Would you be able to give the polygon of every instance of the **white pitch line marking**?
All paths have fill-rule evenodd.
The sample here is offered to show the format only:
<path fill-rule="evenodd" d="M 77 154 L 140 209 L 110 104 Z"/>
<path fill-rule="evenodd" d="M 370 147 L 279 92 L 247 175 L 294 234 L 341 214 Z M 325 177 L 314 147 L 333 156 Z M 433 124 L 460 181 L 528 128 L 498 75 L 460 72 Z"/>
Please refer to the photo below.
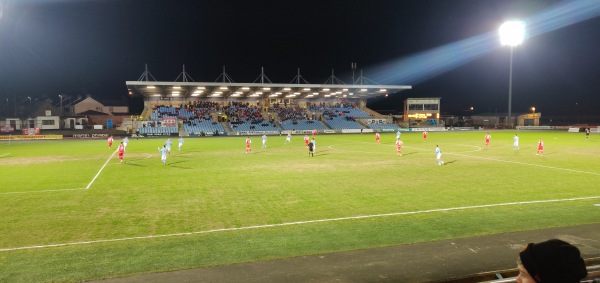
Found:
<path fill-rule="evenodd" d="M 584 171 L 580 170 L 566 168 L 556 167 L 544 165 L 534 164 L 522 162 L 507 160 L 493 158 L 487 157 L 474 156 L 458 153 L 445 151 L 444 154 L 461 156 L 465 157 L 482 159 L 487 160 L 510 163 L 522 165 L 533 166 L 550 169 L 561 170 L 565 171 L 578 173 L 595 175 L 600 176 L 600 173 Z M 470 146 L 477 148 L 476 152 L 482 150 L 482 148 L 478 146 Z M 420 150 L 424 150 L 426 149 L 414 148 Z M 468 144 L 463 146 L 469 146 Z"/>
<path fill-rule="evenodd" d="M 600 173 L 584 171 L 573 169 L 557 167 L 544 165 L 534 164 L 515 161 L 505 160 L 487 157 L 472 156 L 458 153 L 454 153 L 450 152 L 446 154 L 453 155 L 455 155 L 472 158 L 476 158 L 480 159 L 496 161 L 516 164 L 523 165 L 532 166 L 550 169 L 561 170 L 571 172 L 587 174 L 600 176 Z"/>
<path fill-rule="evenodd" d="M 112 158 L 117 151 L 116 149 L 100 169 L 98 172 L 87 186 L 86 188 L 78 189 L 67 189 L 47 190 L 33 191 L 13 192 L 4 192 L 0 193 L 0 195 L 11 194 L 20 194 L 31 193 L 52 192 L 70 191 L 83 190 L 87 190 L 93 183 Z"/>
<path fill-rule="evenodd" d="M 21 194 L 32 193 L 53 192 L 72 191 L 83 190 L 87 190 L 93 183 L 112 158 L 117 151 L 116 149 L 113 153 L 101 168 L 95 176 L 87 186 L 86 188 L 74 189 L 65 189 L 47 190 L 31 191 L 11 192 L 0 192 L 0 195 L 13 194 Z"/>
<path fill-rule="evenodd" d="M 85 190 L 89 189 L 90 187 L 94 182 L 99 175 L 106 166 L 110 160 L 111 160 L 114 155 L 118 150 L 117 148 L 107 160 L 104 164 L 100 169 L 98 172 L 91 181 L 86 187 Z"/>
<path fill-rule="evenodd" d="M 268 228 L 290 226 L 338 221 L 363 219 L 392 216 L 411 215 L 427 213 L 454 211 L 473 209 L 517 205 L 521 205 L 545 203 L 558 202 L 600 199 L 600 196 L 590 196 L 586 197 L 582 197 L 562 199 L 542 200 L 515 202 L 481 205 L 467 206 L 448 208 L 434 209 L 417 211 L 380 214 L 355 216 L 335 218 L 291 222 L 276 224 L 271 224 L 233 228 L 225 228 L 201 231 L 187 232 L 167 234 L 130 237 L 122 238 L 85 241 L 54 244 L 29 246 L 10 248 L 0 248 L 0 252 L 58 247 L 99 243 L 116 242 L 134 240 L 161 238 L 192 235 L 231 231 L 236 231 Z"/>
<path fill-rule="evenodd" d="M 10 153 L 6 153 L 1 155 L 0 156 L 0 157 L 4 157 L 5 156 L 10 155 Z"/>

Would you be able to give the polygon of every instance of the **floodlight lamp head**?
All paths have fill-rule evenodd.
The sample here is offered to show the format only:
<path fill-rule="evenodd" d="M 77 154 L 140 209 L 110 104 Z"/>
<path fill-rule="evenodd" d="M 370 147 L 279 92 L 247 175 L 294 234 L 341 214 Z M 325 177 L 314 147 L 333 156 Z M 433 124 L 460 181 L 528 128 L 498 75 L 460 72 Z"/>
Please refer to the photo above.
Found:
<path fill-rule="evenodd" d="M 521 21 L 514 20 L 512 21 L 508 21 L 502 24 L 499 29 L 500 40 L 502 45 L 505 45 L 513 47 L 519 45 L 524 41 L 525 35 L 525 23 Z"/>

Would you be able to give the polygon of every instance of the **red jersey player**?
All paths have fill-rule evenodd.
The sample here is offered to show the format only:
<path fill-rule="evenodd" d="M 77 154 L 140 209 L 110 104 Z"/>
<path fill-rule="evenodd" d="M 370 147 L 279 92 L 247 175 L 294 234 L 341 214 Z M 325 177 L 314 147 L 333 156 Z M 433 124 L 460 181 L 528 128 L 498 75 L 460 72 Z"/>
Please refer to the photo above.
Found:
<path fill-rule="evenodd" d="M 307 148 L 308 148 L 309 144 L 309 136 L 307 135 L 304 136 L 304 141 Z"/>
<path fill-rule="evenodd" d="M 125 143 L 121 142 L 118 147 L 118 158 L 120 159 L 120 163 L 123 163 L 123 159 L 125 148 L 124 144 Z"/>
<path fill-rule="evenodd" d="M 544 149 L 544 144 L 541 138 L 538 143 L 538 147 L 536 156 L 537 155 L 541 155 L 539 156 L 543 155 Z"/>
<path fill-rule="evenodd" d="M 380 143 L 380 133 L 378 132 L 376 132 L 376 141 L 379 145 Z"/>
<path fill-rule="evenodd" d="M 403 142 L 399 139 L 398 138 L 396 142 L 397 150 L 397 154 L 398 156 L 402 156 L 401 149 L 402 144 L 403 146 Z"/>
<path fill-rule="evenodd" d="M 427 135 L 427 130 L 424 130 L 423 133 L 423 140 L 426 141 Z"/>
<path fill-rule="evenodd" d="M 315 128 L 312 132 L 313 137 L 316 137 L 317 133 L 317 131 Z"/>
<path fill-rule="evenodd" d="M 485 138 L 485 142 L 486 150 L 489 146 L 490 140 L 491 139 L 491 135 L 488 133 L 490 132 L 486 133 Z"/>
<path fill-rule="evenodd" d="M 111 148 L 113 143 L 113 137 L 111 136 L 110 135 L 107 141 L 108 143 L 108 147 Z"/>
<path fill-rule="evenodd" d="M 245 142 L 246 142 L 246 153 L 250 152 L 251 153 L 252 153 L 251 144 L 251 140 L 249 136 L 248 136 Z"/>

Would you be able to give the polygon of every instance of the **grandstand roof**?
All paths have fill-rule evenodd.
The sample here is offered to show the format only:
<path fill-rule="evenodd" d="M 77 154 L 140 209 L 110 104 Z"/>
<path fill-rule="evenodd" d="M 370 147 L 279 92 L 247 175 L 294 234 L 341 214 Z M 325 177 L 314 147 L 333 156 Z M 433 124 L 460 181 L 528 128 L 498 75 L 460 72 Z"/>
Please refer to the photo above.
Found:
<path fill-rule="evenodd" d="M 170 97 L 187 99 L 195 97 L 200 98 L 212 98 L 216 97 L 236 99 L 251 98 L 263 99 L 270 98 L 313 99 L 339 98 L 350 99 L 366 99 L 399 92 L 403 90 L 413 89 L 407 85 L 383 85 L 373 84 L 369 85 L 347 84 L 304 84 L 256 83 L 210 82 L 175 82 L 153 81 L 127 81 L 126 84 L 128 88 L 130 95 L 136 95 L 140 94 L 147 98 L 159 97 L 166 98 Z"/>

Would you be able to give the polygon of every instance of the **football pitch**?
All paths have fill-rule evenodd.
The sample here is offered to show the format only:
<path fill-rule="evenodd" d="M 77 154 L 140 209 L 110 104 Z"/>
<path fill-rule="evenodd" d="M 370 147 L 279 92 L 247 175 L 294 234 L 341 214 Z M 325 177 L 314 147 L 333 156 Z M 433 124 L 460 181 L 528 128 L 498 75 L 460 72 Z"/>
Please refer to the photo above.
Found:
<path fill-rule="evenodd" d="M 425 142 L 420 133 L 403 133 L 402 157 L 396 154 L 395 133 L 382 134 L 381 144 L 376 143 L 374 134 L 318 135 L 315 157 L 309 157 L 301 135 L 293 136 L 291 143 L 285 143 L 285 136 L 268 136 L 267 148 L 262 148 L 260 136 L 252 136 L 252 153 L 245 154 L 245 137 L 186 138 L 181 151 L 177 151 L 177 138 L 173 138 L 173 147 L 164 166 L 158 149 L 167 138 L 130 139 L 122 165 L 115 154 L 118 139 L 110 150 L 105 140 L 73 140 L 0 143 L 0 282 L 78 281 L 211 266 L 457 238 L 600 222 L 600 135 L 592 135 L 588 141 L 582 133 L 552 132 L 519 132 L 520 150 L 513 150 L 513 131 L 494 131 L 488 150 L 484 143 L 484 131 L 472 132 L 430 132 Z M 440 146 L 445 165 L 437 166 L 435 144 Z M 544 139 L 545 151 L 542 156 L 535 155 L 539 138 Z"/>

